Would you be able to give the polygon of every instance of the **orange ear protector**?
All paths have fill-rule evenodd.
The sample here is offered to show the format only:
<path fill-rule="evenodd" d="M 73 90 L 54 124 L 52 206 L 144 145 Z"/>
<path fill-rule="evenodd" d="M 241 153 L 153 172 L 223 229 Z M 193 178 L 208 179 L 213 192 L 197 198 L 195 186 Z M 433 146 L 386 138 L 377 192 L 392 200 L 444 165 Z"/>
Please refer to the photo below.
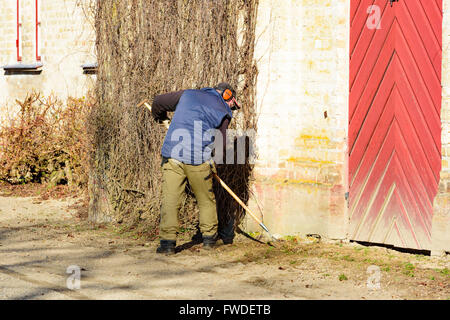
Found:
<path fill-rule="evenodd" d="M 233 96 L 233 94 L 231 90 L 229 89 L 225 89 L 222 94 L 223 99 L 226 101 L 230 100 Z"/>

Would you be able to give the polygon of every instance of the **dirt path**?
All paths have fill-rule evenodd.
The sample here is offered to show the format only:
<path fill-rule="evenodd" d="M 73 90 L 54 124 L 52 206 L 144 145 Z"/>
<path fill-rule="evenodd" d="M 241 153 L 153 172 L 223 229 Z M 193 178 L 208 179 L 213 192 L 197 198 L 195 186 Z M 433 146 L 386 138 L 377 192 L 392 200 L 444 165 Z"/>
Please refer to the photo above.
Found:
<path fill-rule="evenodd" d="M 112 227 L 100 228 L 77 218 L 74 210 L 67 208 L 77 200 L 38 200 L 34 198 L 0 197 L 0 299 L 450 299 L 450 261 L 448 257 L 439 258 L 408 254 L 377 247 L 365 247 L 350 243 L 319 243 L 293 238 L 274 249 L 239 236 L 235 244 L 228 246 L 220 246 L 213 252 L 204 251 L 198 245 L 182 251 L 173 256 L 163 256 L 155 254 L 156 242 L 147 243 L 119 233 Z M 66 273 L 68 266 L 79 266 L 81 274 L 80 290 L 70 290 L 67 285 L 70 274 Z M 372 265 L 379 269 L 368 273 L 367 268 Z M 367 286 L 369 276 L 372 280 L 372 289 Z"/>

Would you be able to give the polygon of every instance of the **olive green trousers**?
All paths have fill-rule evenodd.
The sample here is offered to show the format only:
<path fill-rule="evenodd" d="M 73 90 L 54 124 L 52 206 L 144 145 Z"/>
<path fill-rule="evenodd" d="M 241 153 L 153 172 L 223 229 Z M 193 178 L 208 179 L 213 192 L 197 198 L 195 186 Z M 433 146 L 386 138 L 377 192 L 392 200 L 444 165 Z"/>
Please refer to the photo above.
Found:
<path fill-rule="evenodd" d="M 178 213 L 180 209 L 186 184 L 188 180 L 197 201 L 199 209 L 199 226 L 203 236 L 215 236 L 217 232 L 218 222 L 215 196 L 213 192 L 212 181 L 212 172 L 217 173 L 214 164 L 208 161 L 200 165 L 191 165 L 185 164 L 174 159 L 163 160 L 162 169 L 162 200 L 160 218 L 160 230 L 159 232 L 161 240 L 176 240 L 176 235 L 179 225 Z"/>

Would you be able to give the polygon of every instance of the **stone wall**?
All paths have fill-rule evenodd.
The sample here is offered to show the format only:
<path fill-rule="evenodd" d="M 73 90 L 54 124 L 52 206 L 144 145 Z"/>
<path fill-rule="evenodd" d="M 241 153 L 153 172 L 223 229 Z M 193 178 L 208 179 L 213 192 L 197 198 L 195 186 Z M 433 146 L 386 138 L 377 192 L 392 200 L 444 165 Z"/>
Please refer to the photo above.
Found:
<path fill-rule="evenodd" d="M 345 196 L 347 177 L 346 169 L 349 57 L 349 1 L 345 0 L 300 0 L 292 1 L 260 0 L 256 33 L 257 41 L 255 51 L 259 72 L 257 84 L 258 124 L 257 144 L 259 159 L 256 170 L 255 196 L 250 204 L 255 210 L 260 206 L 266 215 L 263 220 L 272 232 L 283 234 L 299 234 L 316 233 L 333 238 L 345 238 L 347 209 Z"/>
<path fill-rule="evenodd" d="M 57 97 L 64 99 L 68 96 L 81 97 L 92 85 L 95 77 L 83 74 L 82 64 L 96 62 L 94 47 L 95 47 L 95 35 L 93 27 L 93 20 L 89 15 L 88 4 L 90 0 L 64 0 L 52 1 L 40 0 L 40 13 L 41 29 L 40 52 L 43 65 L 41 74 L 20 74 L 6 75 L 2 68 L 0 76 L 0 120 L 11 114 L 15 99 L 23 99 L 30 91 L 35 90 L 47 95 L 54 93 Z M 16 0 L 3 0 L 0 12 L 0 66 L 10 65 L 18 63 L 16 51 L 16 28 L 17 4 Z M 22 22 L 22 64 L 28 64 L 37 63 L 36 56 L 35 0 L 19 0 Z"/>

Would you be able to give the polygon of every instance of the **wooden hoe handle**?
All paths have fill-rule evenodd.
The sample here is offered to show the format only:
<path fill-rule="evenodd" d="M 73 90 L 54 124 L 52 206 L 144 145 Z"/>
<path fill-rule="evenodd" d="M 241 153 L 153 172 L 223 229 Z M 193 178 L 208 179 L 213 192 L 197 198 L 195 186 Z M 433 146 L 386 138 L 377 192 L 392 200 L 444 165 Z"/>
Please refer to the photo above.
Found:
<path fill-rule="evenodd" d="M 265 226 L 248 207 L 237 195 L 233 192 L 217 174 L 213 173 L 213 176 L 221 185 L 237 202 L 251 215 L 253 219 L 259 223 L 262 228 L 268 232 L 267 228 Z"/>

